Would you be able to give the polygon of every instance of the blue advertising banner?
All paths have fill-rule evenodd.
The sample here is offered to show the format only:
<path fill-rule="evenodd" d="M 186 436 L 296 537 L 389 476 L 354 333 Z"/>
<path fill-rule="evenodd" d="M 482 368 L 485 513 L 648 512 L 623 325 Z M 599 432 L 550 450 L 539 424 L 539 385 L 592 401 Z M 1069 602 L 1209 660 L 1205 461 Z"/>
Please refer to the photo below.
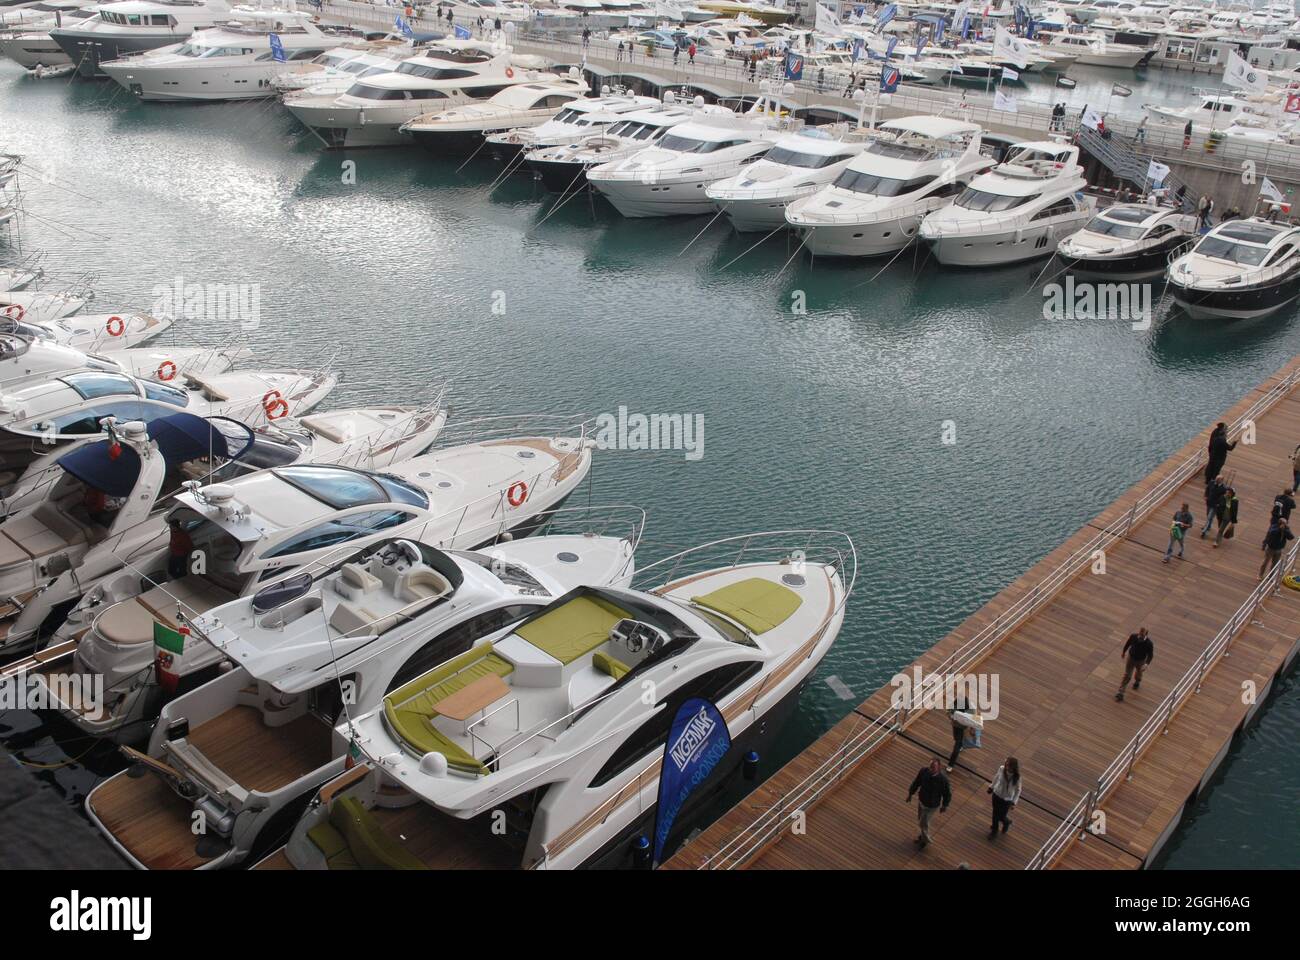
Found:
<path fill-rule="evenodd" d="M 790 53 L 786 55 L 785 66 L 785 78 L 789 80 L 798 80 L 802 79 L 804 61 L 803 57 Z"/>
<path fill-rule="evenodd" d="M 882 69 L 880 80 L 880 91 L 883 93 L 892 93 L 896 91 L 898 86 L 900 77 L 899 72 L 896 68 L 886 67 Z"/>
<path fill-rule="evenodd" d="M 658 865 L 675 819 L 691 793 L 706 780 L 730 749 L 731 739 L 725 720 L 713 703 L 702 698 L 691 698 L 682 703 L 674 717 L 665 746 L 660 776 L 653 850 L 653 862 Z"/>

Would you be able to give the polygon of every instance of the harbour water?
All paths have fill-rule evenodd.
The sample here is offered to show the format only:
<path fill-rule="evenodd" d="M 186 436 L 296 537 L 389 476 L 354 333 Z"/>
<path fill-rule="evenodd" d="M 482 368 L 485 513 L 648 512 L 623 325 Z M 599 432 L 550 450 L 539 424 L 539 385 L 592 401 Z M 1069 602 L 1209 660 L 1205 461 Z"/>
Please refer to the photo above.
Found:
<path fill-rule="evenodd" d="M 947 271 L 911 252 L 889 264 L 809 263 L 783 236 L 756 243 L 711 220 L 624 220 L 600 201 L 577 200 L 550 214 L 550 201 L 522 176 L 492 187 L 498 170 L 487 160 L 436 162 L 415 150 L 327 153 L 276 104 L 141 104 L 112 84 L 28 80 L 11 64 L 0 65 L 0 146 L 29 160 L 20 244 L 0 245 L 0 267 L 39 250 L 51 279 L 96 272 L 94 313 L 148 308 L 174 282 L 256 285 L 260 323 L 186 321 L 176 342 L 217 344 L 243 337 L 265 365 L 306 365 L 332 357 L 343 379 L 326 406 L 404 400 L 449 379 L 454 418 L 513 413 L 702 415 L 704 452 L 612 450 L 597 453 L 590 502 L 639 504 L 650 512 L 644 563 L 684 546 L 744 532 L 809 526 L 844 530 L 859 549 L 859 582 L 842 635 L 808 689 L 769 769 L 799 749 L 1074 530 L 1300 349 L 1295 312 L 1234 324 L 1193 321 L 1159 298 L 1151 329 L 1135 331 L 1126 320 L 1044 320 L 1041 263 L 999 270 Z M 1266 709 L 1168 849 L 1168 867 L 1290 866 L 1300 860 L 1300 837 L 1272 826 L 1300 789 L 1300 759 L 1292 749 L 1300 708 L 1293 682 Z M 27 714 L 5 715 L 8 740 L 74 803 L 117 762 L 104 746 L 65 740 Z M 1139 87 L 1128 103 L 1206 84 L 1206 78 L 1154 72 L 1156 87 Z M 1082 79 L 1076 91 L 1028 88 L 1045 102 L 1093 95 Z"/>

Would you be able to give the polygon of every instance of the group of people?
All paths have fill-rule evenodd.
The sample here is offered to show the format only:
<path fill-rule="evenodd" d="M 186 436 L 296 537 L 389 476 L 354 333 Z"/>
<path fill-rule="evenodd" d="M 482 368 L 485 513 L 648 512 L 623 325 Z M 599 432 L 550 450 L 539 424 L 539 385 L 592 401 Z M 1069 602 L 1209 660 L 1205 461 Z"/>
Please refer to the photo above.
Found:
<path fill-rule="evenodd" d="M 908 791 L 907 802 L 911 802 L 916 796 L 919 834 L 914 842 L 922 850 L 932 842 L 931 828 L 935 815 L 946 812 L 952 801 L 951 785 L 940 759 L 936 758 L 918 772 Z M 986 789 L 991 798 L 991 828 L 987 838 L 995 841 L 999 833 L 1006 834 L 1012 825 L 1010 812 L 1019 802 L 1022 791 L 1022 780 L 1018 759 L 1012 756 L 1007 757 Z"/>

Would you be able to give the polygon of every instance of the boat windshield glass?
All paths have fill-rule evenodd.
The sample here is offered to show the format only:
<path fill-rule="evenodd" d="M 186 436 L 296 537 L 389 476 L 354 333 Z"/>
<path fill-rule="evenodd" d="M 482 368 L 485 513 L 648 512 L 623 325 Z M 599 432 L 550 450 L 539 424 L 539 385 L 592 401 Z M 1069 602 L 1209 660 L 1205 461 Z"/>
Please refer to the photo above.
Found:
<path fill-rule="evenodd" d="M 1090 221 L 1086 228 L 1088 232 L 1125 239 L 1140 239 L 1145 231 L 1143 227 L 1133 225 L 1116 223 L 1101 216 L 1097 216 Z"/>
<path fill-rule="evenodd" d="M 741 141 L 706 141 L 671 133 L 662 138 L 659 145 L 662 149 L 683 153 L 700 154 L 708 154 L 735 145 Z"/>
<path fill-rule="evenodd" d="M 1260 265 L 1270 250 L 1266 247 L 1248 245 L 1234 242 L 1221 236 L 1205 236 L 1195 250 L 1196 253 L 1207 257 L 1245 265 Z"/>
<path fill-rule="evenodd" d="M 1019 197 L 1002 195 L 968 188 L 955 201 L 956 206 L 980 212 L 999 212 L 1013 209 L 1037 198 L 1037 195 Z"/>
<path fill-rule="evenodd" d="M 764 159 L 773 163 L 800 168 L 817 169 L 830 165 L 844 158 L 840 155 L 833 154 L 821 155 L 810 153 L 802 153 L 783 147 L 778 146 L 769 151 Z"/>
<path fill-rule="evenodd" d="M 856 193 L 889 197 L 896 196 L 918 188 L 917 182 L 884 177 L 872 173 L 846 169 L 839 174 L 833 186 Z M 927 183 L 930 178 L 924 178 Z"/>

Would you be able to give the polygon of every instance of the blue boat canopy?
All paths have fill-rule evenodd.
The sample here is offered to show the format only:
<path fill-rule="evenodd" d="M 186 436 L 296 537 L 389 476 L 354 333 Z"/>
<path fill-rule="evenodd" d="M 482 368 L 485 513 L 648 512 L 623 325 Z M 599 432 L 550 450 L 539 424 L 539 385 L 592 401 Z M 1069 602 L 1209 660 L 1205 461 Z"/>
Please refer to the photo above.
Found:
<path fill-rule="evenodd" d="M 206 419 L 187 413 L 176 413 L 147 423 L 148 436 L 155 442 L 169 468 L 200 457 L 210 456 L 215 459 L 236 460 L 243 456 L 253 444 L 253 432 L 245 425 L 229 418 L 215 417 Z M 58 464 L 65 471 L 87 485 L 114 497 L 127 497 L 134 487 L 140 472 L 140 457 L 129 446 L 121 445 L 117 457 L 111 456 L 112 440 L 101 440 L 77 448 L 59 459 Z"/>

